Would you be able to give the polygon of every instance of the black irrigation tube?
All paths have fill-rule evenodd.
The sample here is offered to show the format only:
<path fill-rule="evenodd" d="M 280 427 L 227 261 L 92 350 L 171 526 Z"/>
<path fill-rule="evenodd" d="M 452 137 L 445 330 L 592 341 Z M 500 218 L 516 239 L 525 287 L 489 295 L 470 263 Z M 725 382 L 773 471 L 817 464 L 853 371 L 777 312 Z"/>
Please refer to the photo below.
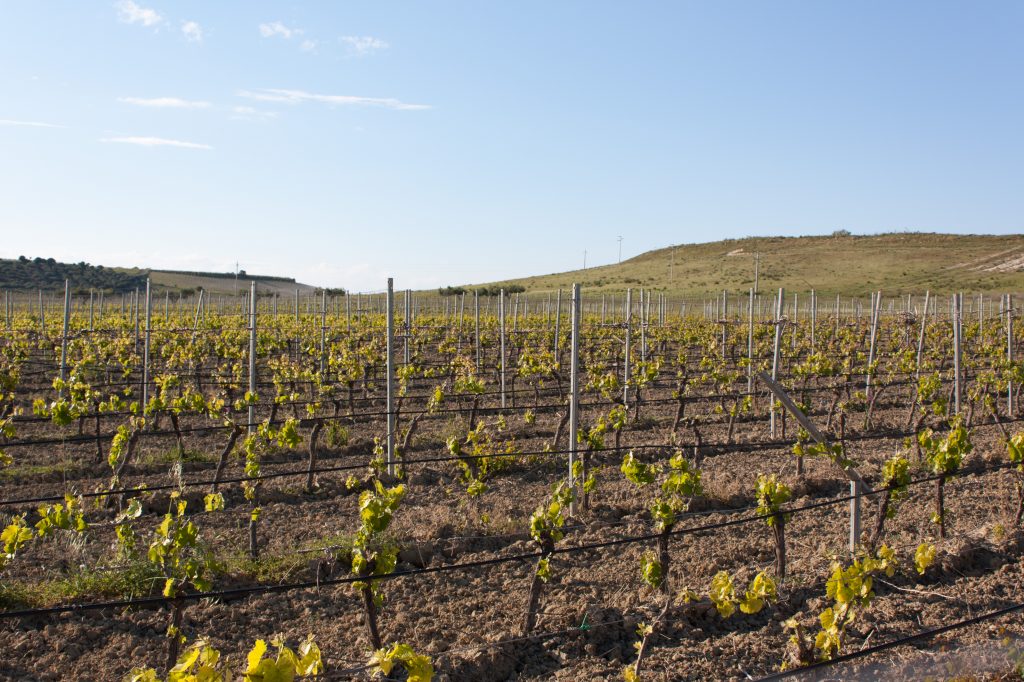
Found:
<path fill-rule="evenodd" d="M 864 383 L 864 371 L 849 372 L 851 379 L 838 386 L 817 386 L 802 388 L 793 388 L 792 390 L 807 393 L 820 393 L 859 387 Z M 686 398 L 692 400 L 708 400 L 740 397 L 764 394 L 764 390 L 750 392 L 742 391 L 736 392 L 687 395 Z M 547 386 L 536 390 L 532 387 L 509 389 L 504 393 L 515 395 L 524 393 L 535 394 L 538 390 L 546 395 L 553 395 L 557 387 Z M 345 395 L 334 398 L 326 397 L 319 400 L 305 400 L 289 401 L 278 405 L 304 405 L 336 399 L 347 403 L 348 399 Z M 912 385 L 917 381 L 909 379 L 898 379 L 887 383 L 878 385 L 879 389 Z M 446 396 L 447 399 L 467 399 L 476 395 L 487 396 L 496 396 L 502 393 L 497 390 L 476 394 L 455 394 Z M 674 388 L 673 384 L 656 381 L 644 388 L 648 390 Z M 107 382 L 103 386 L 136 386 L 142 381 Z M 32 423 L 38 421 L 47 421 L 44 417 L 25 417 L 15 418 L 18 423 Z M 372 402 L 382 397 L 353 396 L 353 402 Z M 964 372 L 964 379 L 968 382 L 980 373 Z M 125 416 L 128 412 L 121 411 L 101 414 L 107 416 Z M 428 393 L 408 394 L 408 398 L 421 398 L 428 397 Z M 277 384 L 272 380 L 259 382 L 259 386 L 273 386 Z M 658 401 L 673 402 L 675 398 L 645 400 L 649 403 Z M 312 384 L 308 379 L 285 383 L 293 384 Z M 910 376 L 914 372 L 896 372 L 895 376 L 905 375 Z M 368 387 L 364 384 L 353 389 L 362 391 Z M 94 417 L 96 413 L 86 413 L 82 418 Z M 734 384 L 743 385 L 742 376 Z M 194 376 L 186 373 L 181 376 L 186 379 Z M 260 407 L 268 407 L 270 403 L 256 405 Z M 365 413 L 383 415 L 387 412 Z M 568 383 L 568 377 L 563 377 L 564 382 Z M 235 378 L 225 375 L 220 375 L 226 378 Z M 841 378 L 842 374 L 834 377 Z M 427 381 L 422 382 L 429 386 Z"/>
<path fill-rule="evenodd" d="M 663 343 L 670 347 L 665 350 L 659 352 L 653 348 L 649 354 L 653 357 L 678 359 L 678 350 L 701 350 L 701 345 L 684 339 L 663 339 L 653 338 L 650 345 L 655 346 Z M 617 348 L 622 342 L 615 339 L 594 339 L 590 341 L 596 345 L 591 350 L 597 350 L 604 345 Z M 800 352 L 794 354 L 783 349 L 783 354 L 786 359 L 801 359 L 811 354 L 803 347 Z M 437 367 L 444 364 L 436 360 L 420 360 L 418 365 Z M 274 349 L 291 353 L 291 346 L 294 339 L 287 339 L 287 344 Z M 45 361 L 36 357 L 31 357 L 24 360 L 29 363 L 40 365 Z M 737 338 L 732 345 L 738 350 L 744 345 L 745 339 Z M 763 355 L 755 355 L 754 359 L 761 360 L 771 360 L 771 354 L 767 353 Z M 374 369 L 380 369 L 384 367 L 384 363 L 375 363 L 367 367 Z M 836 341 L 835 337 L 823 340 L 821 346 L 827 346 L 830 341 Z M 357 340 L 372 340 L 378 337 L 372 336 L 360 337 Z M 487 350 L 495 350 L 496 346 L 483 344 Z M 907 344 L 901 340 L 896 344 L 900 349 Z M 677 347 L 677 353 L 670 353 L 671 347 Z M 466 337 L 466 343 L 471 344 L 471 337 Z M 397 335 L 396 339 L 401 340 L 407 337 Z M 211 336 L 222 332 L 210 331 Z M 51 340 L 56 343 L 60 337 L 55 337 Z M 316 355 L 303 355 L 314 359 Z M 333 337 L 332 342 L 343 337 Z M 535 332 L 518 332 L 518 334 L 533 333 Z M 694 352 L 691 356 L 696 357 L 698 353 Z M 716 349 L 721 345 L 716 341 Z M 737 354 L 731 358 L 735 361 Z M 162 330 L 153 330 L 158 333 Z M 527 348 L 523 345 L 518 348 Z M 892 343 L 892 337 L 888 340 Z M 589 351 L 585 347 L 584 352 Z M 236 330 L 244 332 L 246 330 Z M 141 337 L 137 340 L 141 342 Z M 457 340 L 461 342 L 462 338 Z"/>
<path fill-rule="evenodd" d="M 494 641 L 487 641 L 483 643 L 474 645 L 460 646 L 437 652 L 427 652 L 426 655 L 433 661 L 456 654 L 499 647 L 506 647 L 511 644 L 549 639 L 625 623 L 625 619 L 617 619 L 562 629 L 562 630 L 531 634 Z M 354 674 L 369 670 L 375 666 L 368 664 L 351 664 L 339 670 L 325 670 L 323 680 L 351 680 Z M 504 655 L 521 663 L 522 658 L 506 651 Z"/>
<path fill-rule="evenodd" d="M 116 489 L 78 493 L 82 498 L 89 498 L 132 494 L 187 487 L 199 487 L 208 485 L 258 481 L 283 477 L 308 475 L 311 471 L 307 468 L 299 470 L 290 470 L 269 473 L 251 477 L 239 477 L 184 482 L 172 484 L 160 484 L 151 486 L 141 485 L 134 488 Z M 566 455 L 571 451 L 565 450 L 546 450 L 509 453 L 500 453 L 439 457 L 410 460 L 401 459 L 396 461 L 397 466 L 405 467 L 409 465 L 450 462 L 506 457 Z M 0 500 L 0 507 L 15 505 L 65 500 L 63 494 L 30 498 Z M 367 461 L 356 464 L 312 469 L 313 474 L 366 469 L 371 464 Z M 629 449 L 673 449 L 678 446 L 653 444 L 634 445 Z M 590 452 L 614 452 L 616 447 L 591 450 Z"/>
<path fill-rule="evenodd" d="M 127 599 L 0 612 L 0 620 L 15 618 L 100 609 L 163 604 L 186 601 L 198 601 L 204 599 L 227 598 L 353 583 L 364 579 L 356 575 L 315 581 L 305 581 L 272 585 L 260 585 L 203 592 L 181 594 L 174 597 L 154 597 Z M 390 580 L 404 577 L 469 569 L 538 558 L 545 555 L 540 550 L 501 557 L 393 572 L 375 577 L 374 580 Z M 663 533 L 650 533 L 569 547 L 555 547 L 553 554 L 567 554 L 652 540 L 661 537 Z M 774 514 L 748 516 L 739 519 L 670 531 L 669 536 L 679 536 L 699 533 L 752 522 L 768 518 Z M 807 511 L 848 501 L 853 497 L 847 496 L 787 510 L 786 514 Z"/>
<path fill-rule="evenodd" d="M 346 395 L 324 396 L 318 400 L 308 399 L 280 402 L 258 402 L 254 405 L 259 409 L 268 410 L 275 406 L 282 408 L 294 406 L 300 407 L 312 404 L 337 403 L 348 404 L 348 399 Z M 105 412 L 87 412 L 73 419 L 89 420 L 99 416 L 103 418 L 129 416 L 132 412 L 125 410 Z M 478 397 L 500 397 L 500 390 L 473 394 L 465 393 L 445 395 L 445 401 L 463 400 Z M 15 424 L 43 423 L 51 421 L 50 417 L 20 415 L 12 417 Z M 353 396 L 352 403 L 372 403 L 385 400 L 385 394 L 374 396 Z M 506 389 L 506 395 L 528 394 L 532 396 L 536 393 L 532 388 Z M 360 412 L 348 415 L 345 417 L 386 416 L 386 411 Z M 546 387 L 538 390 L 543 397 L 555 397 L 558 388 Z M 403 395 L 404 399 L 430 398 L 433 393 L 418 393 Z M 707 399 L 733 396 L 735 393 L 705 396 L 694 396 L 695 399 Z M 536 404 L 510 409 L 526 409 L 532 407 L 546 407 L 548 404 Z M 257 384 L 264 386 L 274 386 L 274 382 L 270 381 Z M 178 416 L 200 416 L 195 413 L 185 412 Z M 125 386 L 138 386 L 140 382 L 127 382 Z M 170 410 L 160 410 L 160 414 L 168 414 Z M 463 411 L 468 411 L 472 408 L 457 408 Z M 361 386 L 353 390 L 362 390 Z"/>
<path fill-rule="evenodd" d="M 768 393 L 767 389 L 749 391 L 744 390 L 727 393 L 695 394 L 683 396 L 686 403 L 764 395 Z M 812 394 L 836 392 L 846 389 L 857 390 L 865 383 L 859 378 L 838 386 L 820 386 L 790 389 L 795 392 Z M 478 406 L 477 411 L 499 410 L 504 411 L 516 411 L 564 407 L 564 402 L 554 403 L 536 403 L 512 407 Z M 387 416 L 387 410 L 378 410 L 339 415 L 326 415 L 319 417 L 306 417 L 302 419 L 350 419 Z M 447 407 L 435 409 L 403 409 L 403 414 L 436 414 L 472 412 L 474 407 Z M 347 397 L 341 396 L 336 398 L 324 397 L 319 400 L 299 400 L 276 403 L 279 408 L 338 402 L 347 403 Z M 9 441 L 6 445 L 58 444 L 72 442 L 74 438 L 82 438 L 86 441 L 96 440 L 95 434 L 86 439 L 82 437 L 74 436 L 63 439 L 51 439 L 28 441 L 23 440 Z M 134 414 L 124 410 L 109 412 L 88 412 L 72 420 L 81 420 L 125 416 Z M 446 401 L 468 400 L 480 396 L 499 396 L 501 391 L 492 391 L 479 394 L 452 394 L 444 396 Z M 645 405 L 675 404 L 679 402 L 679 398 L 646 398 L 639 401 Z M 14 423 L 44 423 L 50 421 L 48 417 L 28 416 L 14 416 Z M 889 388 L 912 385 L 912 381 L 895 381 L 890 383 L 876 385 L 876 392 Z M 384 400 L 384 396 L 353 397 L 353 401 L 372 404 L 376 401 Z M 506 390 L 506 395 L 537 394 L 532 388 Z M 580 403 L 580 408 L 602 407 L 619 403 L 605 402 Z M 548 387 L 539 390 L 546 397 L 555 397 L 555 388 Z M 265 410 L 272 408 L 275 403 L 257 403 L 256 407 Z M 170 435 L 176 432 L 165 431 L 149 431 L 149 435 Z M 192 430 L 227 428 L 223 426 L 195 427 Z M 423 398 L 428 396 L 424 393 L 404 396 L 404 398 Z M 200 416 L 195 414 L 182 413 L 186 416 Z M 161 414 L 169 413 L 169 410 L 160 410 Z M 106 439 L 114 434 L 99 436 Z M 671 388 L 663 385 L 657 388 Z"/>
<path fill-rule="evenodd" d="M 110 440 L 116 433 L 109 432 L 98 436 L 94 434 L 27 440 L 12 440 L 0 443 L 0 447 L 6 448 L 42 445 L 62 445 L 86 443 L 94 443 L 98 440 Z M 565 403 L 544 403 L 513 407 L 487 406 L 478 406 L 475 411 L 480 414 L 515 412 L 528 410 L 535 411 L 546 411 L 564 409 Z M 326 415 L 315 417 L 301 417 L 299 421 L 337 421 L 350 420 L 355 422 L 389 415 L 386 410 L 348 414 Z M 432 415 L 461 414 L 474 411 L 471 407 L 463 407 L 428 409 L 404 409 L 399 412 L 405 415 Z M 712 400 L 727 397 L 764 395 L 767 391 L 759 391 L 701 396 L 690 396 L 687 401 Z M 207 426 L 192 426 L 179 429 L 181 434 L 209 431 L 224 431 L 235 427 L 215 424 Z M 140 436 L 153 437 L 166 437 L 178 434 L 174 430 L 143 430 L 139 432 Z M 652 398 L 640 400 L 642 405 L 678 404 L 678 398 Z M 604 401 L 578 404 L 580 408 L 602 408 L 619 404 Z M 833 392 L 844 388 L 820 387 L 806 390 L 806 392 Z M 253 424 L 241 423 L 237 426 L 261 426 L 263 421 Z M 272 422 L 279 425 L 288 420 L 282 417 Z M 297 401 L 289 404 L 304 405 L 308 401 Z M 1020 419 L 1001 420 L 1005 423 L 1012 423 Z M 460 394 L 459 399 L 467 399 L 468 395 Z"/>
<path fill-rule="evenodd" d="M 266 479 L 308 475 L 310 471 L 306 469 L 277 472 L 251 477 L 224 478 L 219 481 L 209 480 L 182 482 L 178 484 L 162 484 L 132 488 L 79 493 L 80 496 L 89 498 L 150 492 L 162 490 L 204 486 L 208 485 L 258 481 Z M 570 450 L 540 450 L 511 453 L 487 453 L 483 454 L 399 460 L 397 464 L 404 467 L 411 465 L 507 457 L 568 455 Z M 708 444 L 701 445 L 713 454 L 780 448 L 797 443 L 794 438 L 760 443 Z M 617 448 L 612 447 L 589 450 L 594 453 L 648 449 L 684 450 L 694 448 L 694 444 L 639 444 Z M 915 435 L 915 431 L 898 431 L 873 434 L 863 434 L 845 437 L 846 441 L 864 441 L 903 438 Z M 64 499 L 63 494 L 42 497 L 7 500 L 0 500 L 0 507 L 22 504 L 60 501 Z M 369 466 L 369 461 L 358 464 L 313 469 L 312 474 L 360 470 Z M 1012 466 L 1007 463 L 987 468 L 963 470 L 964 475 L 1000 470 Z M 999 422 L 1006 424 L 1024 421 L 1024 417 Z M 977 426 L 995 426 L 997 422 L 986 422 Z M 862 494 L 871 496 L 882 489 L 877 489 Z M 933 481 L 940 477 L 936 476 L 924 480 Z"/>
<path fill-rule="evenodd" d="M 697 361 L 706 354 L 707 349 L 700 344 L 673 339 L 652 339 L 648 357 L 668 361 L 676 361 L 682 359 Z M 581 352 L 586 356 L 596 355 L 606 356 L 605 350 L 614 350 L 610 357 L 617 359 L 624 355 L 618 351 L 624 340 L 615 339 L 603 346 L 593 340 L 583 339 L 594 344 L 583 348 Z M 749 358 L 743 350 L 746 339 L 735 339 L 730 346 L 729 360 L 735 365 L 739 361 Z M 802 346 L 795 354 L 792 348 L 781 348 L 783 358 L 792 361 L 799 361 L 812 356 L 808 348 Z M 55 362 L 33 353 L 22 358 L 20 363 L 41 366 L 51 365 Z M 295 353 L 291 343 L 270 349 L 268 357 L 283 356 L 293 357 Z M 414 364 L 426 367 L 444 366 L 448 363 L 440 359 L 429 359 L 421 357 Z M 902 342 L 891 343 L 891 348 L 879 351 L 883 356 L 898 350 L 915 350 Z M 486 343 L 481 345 L 481 350 L 484 354 L 493 356 L 497 350 L 497 344 Z M 529 345 L 513 345 L 513 355 L 532 349 Z M 756 353 L 752 358 L 756 361 L 770 361 L 773 355 Z M 300 353 L 300 359 L 315 360 L 321 356 L 317 353 Z M 829 350 L 836 339 L 827 339 L 821 343 L 822 350 Z M 382 369 L 385 364 L 382 360 L 366 366 L 371 369 Z M 966 350 L 976 350 L 983 345 L 965 342 Z M 105 370 L 124 366 L 118 365 L 95 366 L 97 370 Z M 215 360 L 226 361 L 232 359 L 226 356 L 218 356 Z M 467 351 L 476 345 L 467 340 Z M 720 357 L 719 344 L 715 348 L 715 355 Z M 928 357 L 934 354 L 935 348 L 929 348 Z M 463 353 L 462 357 L 473 359 L 471 355 Z M 939 348 L 939 352 L 945 357 L 944 349 Z M 374 337 L 370 337 L 361 341 L 372 341 Z M 665 349 L 655 348 L 664 343 Z M 139 363 L 142 359 L 136 356 L 135 360 Z M 568 352 L 568 348 L 562 348 L 562 352 Z"/>
<path fill-rule="evenodd" d="M 645 387 L 652 389 L 674 389 L 678 380 L 672 366 L 663 369 L 657 378 Z M 245 384 L 247 379 L 225 374 L 198 375 L 200 379 L 217 388 L 229 383 Z M 106 389 L 142 386 L 142 376 L 136 376 L 129 379 L 101 382 L 100 387 Z M 43 380 L 38 385 L 28 386 L 28 382 L 22 382 L 27 390 L 44 392 L 52 390 L 52 373 L 39 371 L 36 376 Z M 894 372 L 888 374 L 895 379 L 886 385 L 913 385 L 916 381 L 916 372 Z M 413 387 L 429 389 L 437 385 L 425 377 L 415 377 L 408 383 Z M 979 371 L 964 371 L 964 379 L 968 382 L 978 377 L 982 372 L 994 371 L 991 366 L 972 368 Z M 316 385 L 311 379 L 282 381 L 286 385 L 308 389 Z M 348 390 L 342 379 L 330 377 L 327 383 L 337 390 Z M 259 379 L 256 385 L 262 389 L 277 386 L 273 379 Z M 523 377 L 528 384 L 527 388 L 507 389 L 506 394 L 533 391 L 528 378 Z M 373 385 L 360 380 L 352 389 L 360 392 Z M 184 380 L 194 380 L 197 375 L 184 369 L 179 375 Z M 866 370 L 858 369 L 849 372 L 851 379 L 864 377 Z M 741 386 L 746 373 L 742 368 L 734 368 L 740 374 L 734 383 Z M 385 377 L 376 375 L 369 378 L 374 382 L 383 382 Z M 488 368 L 481 375 L 498 372 L 497 368 Z M 427 393 L 413 393 L 410 397 L 427 397 Z M 499 395 L 499 390 L 485 391 L 486 395 Z M 564 385 L 569 383 L 568 375 L 560 377 Z M 544 386 L 541 391 L 551 391 L 555 386 Z M 554 381 L 548 374 L 540 378 L 547 381 Z M 353 401 L 365 401 L 365 397 L 353 397 Z M 816 386 L 806 390 L 820 390 L 825 387 Z M 873 378 L 879 379 L 881 373 L 874 373 Z M 940 371 L 945 372 L 952 371 L 950 367 Z M 834 376 L 841 378 L 842 374 Z M 695 368 L 694 373 L 700 372 Z"/>
<path fill-rule="evenodd" d="M 76 496 L 86 498 L 141 494 L 171 489 L 178 490 L 182 488 L 209 486 L 215 484 L 224 484 L 259 481 L 310 473 L 307 469 L 301 472 L 297 471 L 274 472 L 251 477 L 241 477 L 223 478 L 218 481 L 213 479 L 170 484 L 142 485 L 138 487 L 77 493 Z M 0 507 L 59 501 L 66 499 L 62 496 L 44 496 L 0 501 Z M 364 463 L 356 465 L 349 465 L 314 469 L 312 473 L 326 473 L 364 469 L 368 466 Z"/>
<path fill-rule="evenodd" d="M 836 657 L 826 661 L 821 661 L 804 666 L 758 678 L 757 682 L 783 679 L 803 674 L 812 671 L 830 667 L 924 639 L 928 639 L 937 635 L 956 630 L 1024 610 L 1024 603 L 1019 603 L 946 625 L 919 632 L 914 634 L 901 637 L 897 639 Z"/>
<path fill-rule="evenodd" d="M 353 583 L 365 579 L 357 576 L 348 576 L 315 581 L 305 581 L 272 585 L 262 585 L 183 594 L 172 597 L 152 597 L 127 599 L 0 612 L 0 620 L 111 608 L 167 604 L 208 599 L 239 597 Z M 541 550 L 487 559 L 399 571 L 373 577 L 381 581 L 428 574 L 442 573 L 539 558 L 545 555 Z M 657 539 L 665 534 L 659 532 L 643 534 L 567 547 L 555 547 L 551 554 L 568 554 L 631 544 Z M 669 531 L 667 535 L 673 537 L 693 535 L 768 519 L 777 514 L 769 513 L 755 515 Z M 852 494 L 782 510 L 782 514 L 795 514 L 840 504 L 856 498 Z M 861 498 L 876 494 L 895 488 L 891 486 L 862 493 Z M 930 482 L 939 477 L 930 477 L 909 482 L 907 486 Z M 946 478 L 956 477 L 959 473 Z"/>
<path fill-rule="evenodd" d="M 109 432 L 101 435 L 88 434 L 40 439 L 0 442 L 0 447 L 6 448 L 45 445 L 63 445 L 89 443 L 94 443 L 98 440 L 111 440 L 117 433 Z M 549 403 L 507 408 L 496 406 L 480 406 L 475 410 L 481 414 L 524 410 L 549 411 L 564 408 L 564 403 Z M 300 422 L 322 421 L 326 422 L 350 420 L 355 424 L 357 419 L 362 421 L 368 418 L 387 416 L 386 411 L 351 414 L 326 415 L 318 417 L 299 418 Z M 776 443 L 790 444 L 796 441 L 786 440 L 739 444 L 707 444 L 707 447 L 726 447 L 741 451 L 746 447 L 771 447 Z M 228 430 L 235 427 L 215 424 L 206 426 L 190 426 L 178 429 L 181 434 Z M 472 411 L 472 408 L 447 408 L 432 411 L 428 410 L 401 410 L 404 415 L 462 413 Z M 177 431 L 163 429 L 139 431 L 139 436 L 154 437 L 177 436 Z M 676 399 L 657 399 L 641 401 L 646 405 L 674 403 Z M 600 402 L 598 403 L 581 403 L 580 408 L 605 407 L 610 403 Z M 239 422 L 238 427 L 260 426 L 265 422 L 259 421 L 252 424 Z M 275 424 L 284 424 L 288 418 L 279 418 L 270 423 Z M 1018 418 L 1002 420 L 1006 423 L 1018 422 Z M 755 423 L 761 418 L 740 421 Z"/>
<path fill-rule="evenodd" d="M 863 372 L 850 372 L 851 378 L 840 386 L 817 386 L 792 389 L 807 393 L 820 393 L 858 387 L 864 383 Z M 750 392 L 741 391 L 737 392 L 687 395 L 690 400 L 708 400 L 741 397 L 763 393 L 758 391 Z M 546 396 L 553 396 L 558 389 L 554 386 L 537 387 L 528 386 L 524 388 L 509 389 L 505 391 L 506 395 L 531 394 L 542 393 Z M 333 398 L 327 397 L 316 400 L 300 400 L 277 403 L 281 405 L 303 405 L 319 402 L 338 400 L 344 402 L 350 401 L 345 394 Z M 445 396 L 449 399 L 461 399 L 476 396 L 499 396 L 501 391 L 495 390 L 477 394 L 457 394 Z M 879 386 L 886 388 L 914 385 L 917 380 L 907 379 L 897 379 Z M 648 390 L 675 389 L 674 383 L 656 381 L 644 388 Z M 105 387 L 124 386 L 134 387 L 142 383 L 140 379 L 131 381 L 103 383 Z M 371 403 L 382 398 L 371 396 L 352 396 L 352 402 Z M 21 423 L 30 423 L 47 420 L 45 418 L 24 416 L 15 420 Z M 277 386 L 273 380 L 257 382 L 259 387 Z M 426 398 L 430 393 L 414 393 L 406 395 L 409 398 Z M 980 374 L 965 372 L 964 378 L 967 383 Z M 128 413 L 124 411 L 101 413 L 108 416 L 123 416 Z M 313 384 L 310 380 L 285 382 L 291 384 Z M 362 391 L 368 389 L 369 385 L 363 384 L 352 389 Z M 415 383 L 429 388 L 432 384 L 425 381 Z M 82 418 L 94 417 L 96 413 L 88 412 Z M 742 376 L 734 383 L 738 386 L 743 385 Z M 676 399 L 663 398 L 658 400 L 669 402 Z M 271 403 L 257 404 L 257 407 L 266 407 Z M 184 378 L 190 378 L 194 375 L 184 374 Z M 567 384 L 569 378 L 563 378 Z M 908 375 L 912 373 L 895 373 Z M 341 391 L 340 386 L 334 385 Z"/>

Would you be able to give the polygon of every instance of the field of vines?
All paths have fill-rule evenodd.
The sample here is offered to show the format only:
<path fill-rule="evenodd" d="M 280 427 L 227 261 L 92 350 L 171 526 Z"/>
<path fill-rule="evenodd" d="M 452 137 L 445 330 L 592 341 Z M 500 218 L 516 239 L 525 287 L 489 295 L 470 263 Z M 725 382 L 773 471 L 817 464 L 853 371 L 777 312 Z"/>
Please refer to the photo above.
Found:
<path fill-rule="evenodd" d="M 680 302 L 655 294 L 546 296 L 396 295 L 389 333 L 387 295 L 223 298 L 6 296 L 0 341 L 0 679 L 25 680 L 581 680 L 914 679 L 1010 679 L 1024 672 L 1024 531 L 1023 342 L 1009 299 L 906 296 L 828 300 L 782 293 Z"/>

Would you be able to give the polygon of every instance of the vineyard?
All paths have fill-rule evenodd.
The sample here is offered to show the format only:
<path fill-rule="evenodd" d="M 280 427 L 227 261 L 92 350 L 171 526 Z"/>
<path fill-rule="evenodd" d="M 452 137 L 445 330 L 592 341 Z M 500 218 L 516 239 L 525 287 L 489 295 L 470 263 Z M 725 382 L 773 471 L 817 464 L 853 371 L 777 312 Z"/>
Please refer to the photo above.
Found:
<path fill-rule="evenodd" d="M 783 291 L 684 299 L 644 291 L 431 295 L 385 294 L 262 296 L 255 283 L 245 296 L 73 295 L 5 294 L 0 361 L 0 644 L 4 679 L 217 680 L 365 679 L 422 680 L 624 680 L 801 678 L 1002 676 L 1024 671 L 1021 580 L 1024 551 L 1024 361 L 1012 297 L 908 295 L 854 299 Z"/>

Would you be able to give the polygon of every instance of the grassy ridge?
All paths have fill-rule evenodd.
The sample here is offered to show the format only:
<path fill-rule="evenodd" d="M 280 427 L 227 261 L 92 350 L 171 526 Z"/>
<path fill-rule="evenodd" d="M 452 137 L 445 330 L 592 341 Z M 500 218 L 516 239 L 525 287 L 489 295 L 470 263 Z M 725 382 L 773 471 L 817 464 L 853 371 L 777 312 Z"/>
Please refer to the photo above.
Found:
<path fill-rule="evenodd" d="M 315 290 L 314 286 L 298 283 L 293 279 L 281 277 L 250 275 L 241 275 L 236 279 L 234 274 L 150 270 L 141 272 L 148 273 L 153 284 L 162 289 L 176 291 L 202 288 L 211 293 L 228 294 L 248 291 L 249 282 L 256 280 L 260 293 L 277 293 L 283 296 L 293 294 L 296 287 L 303 295 Z"/>
<path fill-rule="evenodd" d="M 760 253 L 758 289 L 763 292 L 781 287 L 796 291 L 815 289 L 823 294 L 863 295 L 880 289 L 889 294 L 957 291 L 997 293 L 1024 292 L 1024 236 L 956 235 L 925 233 L 897 233 L 868 236 L 760 237 L 681 245 L 650 251 L 617 264 L 567 272 L 487 283 L 492 287 L 518 283 L 534 293 L 569 287 L 576 281 L 588 291 L 620 291 L 628 287 L 644 287 L 680 295 L 700 295 L 723 290 L 745 291 L 754 286 L 754 253 Z"/>
<path fill-rule="evenodd" d="M 62 291 L 67 279 L 74 293 L 103 290 L 108 293 L 122 293 L 144 288 L 147 276 L 158 291 L 195 291 L 201 288 L 213 293 L 225 294 L 248 290 L 249 282 L 255 280 L 263 293 L 292 294 L 297 287 L 303 295 L 315 288 L 298 282 L 291 278 L 243 274 L 236 279 L 234 273 L 212 273 L 154 270 L 135 268 L 111 268 L 84 263 L 68 264 L 40 258 L 0 259 L 0 289 L 15 291 Z"/>
<path fill-rule="evenodd" d="M 53 259 L 28 259 L 24 257 L 17 259 L 0 259 L 0 288 L 17 291 L 52 290 L 63 290 L 65 281 L 69 281 L 72 288 L 75 292 L 87 291 L 91 289 L 112 292 L 126 292 L 145 285 L 145 274 L 131 273 L 101 266 L 94 266 L 83 262 L 75 264 L 58 263 Z"/>

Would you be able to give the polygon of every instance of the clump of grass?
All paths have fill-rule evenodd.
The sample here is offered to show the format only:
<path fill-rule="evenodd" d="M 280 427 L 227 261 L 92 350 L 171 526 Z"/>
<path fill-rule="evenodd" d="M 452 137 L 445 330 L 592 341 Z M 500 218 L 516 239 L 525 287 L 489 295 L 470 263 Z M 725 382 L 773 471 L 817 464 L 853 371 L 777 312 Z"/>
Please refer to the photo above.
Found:
<path fill-rule="evenodd" d="M 263 582 L 281 582 L 296 579 L 308 569 L 310 562 L 328 555 L 336 562 L 338 567 L 349 568 L 351 559 L 350 552 L 353 536 L 346 534 L 334 534 L 314 541 L 304 548 L 289 552 L 276 554 L 265 552 L 255 561 L 247 554 L 239 553 L 230 555 L 224 562 L 225 571 L 230 575 Z"/>
<path fill-rule="evenodd" d="M 0 607 L 7 610 L 25 608 L 43 608 L 64 603 L 96 600 L 103 598 L 131 598 L 158 593 L 163 585 L 163 578 L 154 566 L 144 561 L 136 560 L 123 565 L 103 568 L 81 567 L 61 576 L 35 581 L 29 581 L 17 579 L 0 582 Z"/>
<path fill-rule="evenodd" d="M 184 462 L 213 462 L 216 458 L 214 455 L 195 450 L 190 450 L 180 451 L 176 446 L 169 449 L 152 452 L 141 453 L 138 459 L 138 465 L 155 465 L 172 464 L 179 461 Z"/>
<path fill-rule="evenodd" d="M 350 441 L 350 434 L 348 428 L 334 421 L 328 423 L 326 439 L 326 443 L 329 448 L 335 449 L 347 446 Z"/>
<path fill-rule="evenodd" d="M 69 474 L 80 469 L 81 467 L 62 462 L 40 465 L 22 465 L 16 464 L 6 468 L 0 469 L 0 478 L 4 479 L 15 480 L 22 477 L 35 476 L 51 474 Z"/>

